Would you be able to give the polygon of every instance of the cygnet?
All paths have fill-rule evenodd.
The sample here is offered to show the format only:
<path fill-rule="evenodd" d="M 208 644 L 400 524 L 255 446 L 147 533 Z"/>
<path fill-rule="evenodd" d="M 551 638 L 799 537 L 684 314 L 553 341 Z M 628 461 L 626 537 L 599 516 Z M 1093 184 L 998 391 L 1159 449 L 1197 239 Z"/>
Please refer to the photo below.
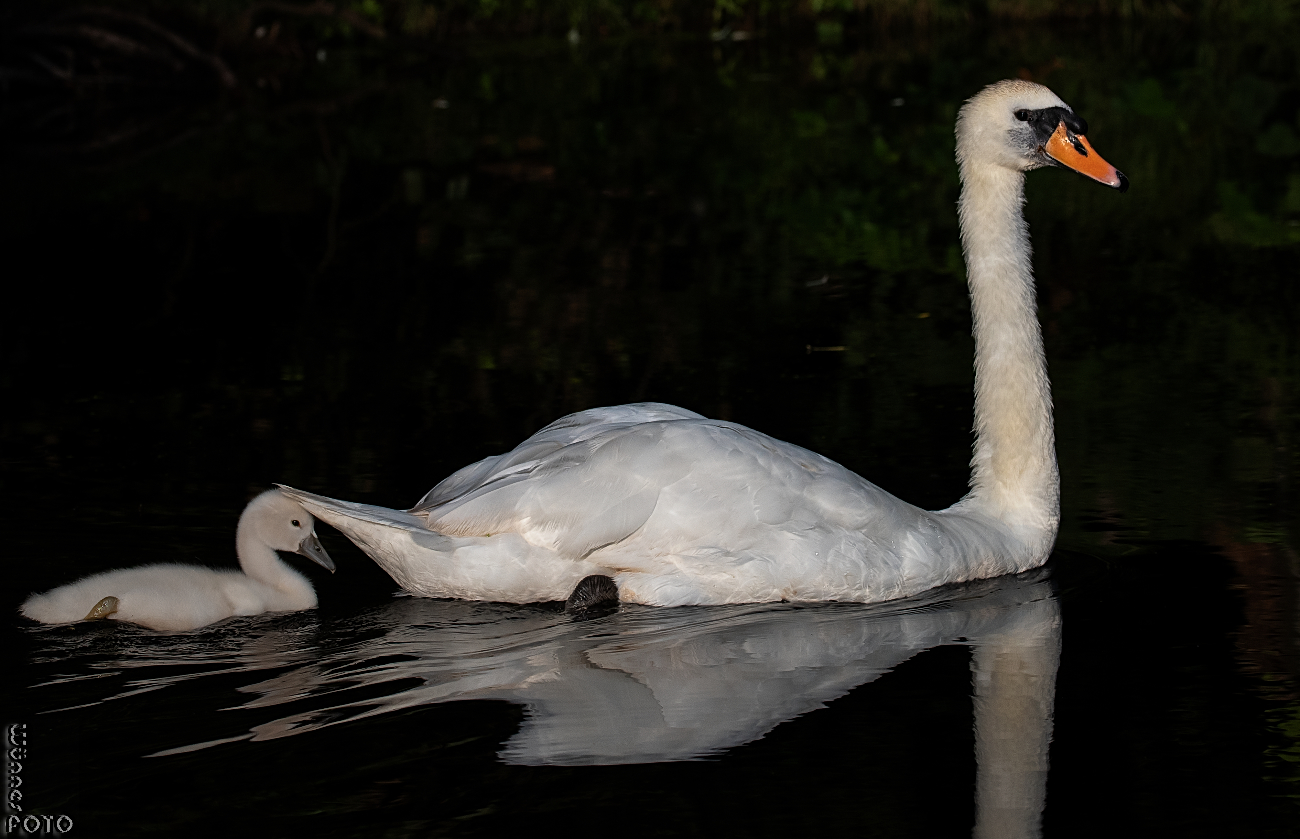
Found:
<path fill-rule="evenodd" d="M 99 573 L 42 594 L 33 594 L 19 607 L 22 614 L 41 623 L 58 624 L 105 619 L 125 621 L 158 630 L 187 630 L 203 627 L 229 617 L 310 609 L 317 605 L 317 596 L 309 579 L 285 563 L 275 551 L 290 551 L 305 556 L 332 572 L 336 567 L 321 545 L 314 530 L 315 519 L 300 504 L 274 489 L 259 495 L 248 504 L 238 521 L 236 541 L 241 570 L 221 570 L 183 564 L 157 564 Z"/>

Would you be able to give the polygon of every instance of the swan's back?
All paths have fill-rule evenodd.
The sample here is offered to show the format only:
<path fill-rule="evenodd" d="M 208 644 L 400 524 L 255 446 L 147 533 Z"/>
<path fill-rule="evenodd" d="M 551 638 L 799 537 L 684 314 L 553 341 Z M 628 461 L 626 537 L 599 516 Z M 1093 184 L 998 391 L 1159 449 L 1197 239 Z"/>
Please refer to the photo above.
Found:
<path fill-rule="evenodd" d="M 594 438 L 606 439 L 611 435 L 644 423 L 689 419 L 704 420 L 703 416 L 681 408 L 661 403 L 639 403 L 592 409 L 562 417 L 534 434 L 510 452 L 490 457 L 460 469 L 434 487 L 409 512 L 433 516 L 437 510 L 468 501 L 470 496 L 499 489 L 529 477 L 547 462 L 551 469 L 565 462 L 564 456 L 554 457 L 560 449 L 577 444 L 580 448 L 568 450 L 568 457 L 581 457 L 581 452 L 591 449 L 581 445 Z"/>

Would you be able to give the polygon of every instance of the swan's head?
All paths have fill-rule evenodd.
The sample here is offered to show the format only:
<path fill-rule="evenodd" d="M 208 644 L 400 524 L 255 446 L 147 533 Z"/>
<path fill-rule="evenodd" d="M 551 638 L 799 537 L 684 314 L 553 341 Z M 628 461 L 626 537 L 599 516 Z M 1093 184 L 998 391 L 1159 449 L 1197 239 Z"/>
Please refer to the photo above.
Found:
<path fill-rule="evenodd" d="M 335 565 L 319 541 L 314 531 L 315 519 L 302 505 L 276 490 L 269 490 L 260 494 L 249 503 L 239 521 L 240 534 L 249 533 L 263 543 L 274 550 L 292 552 L 307 557 L 333 573 Z"/>
<path fill-rule="evenodd" d="M 996 166 L 1020 172 L 1047 166 L 1063 166 L 1122 192 L 1128 189 L 1128 179 L 1098 154 L 1086 139 L 1087 123 L 1048 88 L 1028 81 L 1008 80 L 990 85 L 971 98 L 961 109 L 957 122 L 957 157 L 964 174 L 974 168 Z"/>

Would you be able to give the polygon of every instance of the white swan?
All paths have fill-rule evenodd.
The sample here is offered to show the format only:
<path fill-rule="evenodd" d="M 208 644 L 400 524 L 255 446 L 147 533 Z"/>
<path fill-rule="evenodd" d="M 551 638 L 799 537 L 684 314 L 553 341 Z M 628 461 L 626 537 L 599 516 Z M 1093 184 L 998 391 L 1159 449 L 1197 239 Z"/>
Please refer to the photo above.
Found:
<path fill-rule="evenodd" d="M 297 552 L 333 572 L 335 566 L 316 537 L 313 518 L 301 505 L 274 489 L 254 497 L 240 516 L 235 543 L 242 571 L 220 570 L 190 565 L 160 564 L 110 571 L 93 575 L 43 594 L 33 594 L 19 607 L 22 614 L 41 623 L 56 624 L 107 618 L 135 623 L 158 630 L 192 630 L 232 616 L 310 609 L 318 604 L 312 583 L 277 557 L 276 550 Z"/>
<path fill-rule="evenodd" d="M 1048 88 L 1028 82 L 1007 80 L 984 89 L 963 107 L 957 121 L 957 154 L 962 182 L 959 216 L 972 302 L 975 344 L 975 441 L 970 494 L 945 511 L 927 512 L 901 501 L 827 458 L 733 423 L 712 420 L 676 407 L 650 403 L 589 410 L 559 419 L 506 454 L 485 459 L 450 475 L 407 512 L 343 502 L 284 487 L 285 492 L 347 535 L 407 590 L 418 595 L 516 602 L 565 599 L 588 574 L 612 578 L 621 601 L 655 605 L 715 604 L 782 600 L 871 602 L 905 597 L 934 586 L 1026 570 L 1046 561 L 1059 521 L 1059 493 L 1049 386 L 1035 302 L 1027 226 L 1022 213 L 1024 172 L 1060 164 L 1122 191 L 1127 179 L 1093 150 L 1084 137 L 1087 125 Z"/>

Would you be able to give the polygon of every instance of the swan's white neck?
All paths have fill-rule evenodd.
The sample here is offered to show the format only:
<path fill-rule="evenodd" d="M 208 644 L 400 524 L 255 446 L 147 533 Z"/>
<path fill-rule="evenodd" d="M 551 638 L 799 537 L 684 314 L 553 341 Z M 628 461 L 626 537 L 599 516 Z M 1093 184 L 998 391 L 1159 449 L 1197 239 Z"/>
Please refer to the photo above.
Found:
<path fill-rule="evenodd" d="M 1059 479 L 1055 457 L 1052 406 L 1032 272 L 1028 227 L 1022 214 L 1024 174 L 999 165 L 975 163 L 968 159 L 961 162 L 963 188 L 959 202 L 960 225 L 971 295 L 975 349 L 975 439 L 970 493 L 961 506 L 982 511 L 1008 524 L 1025 540 L 1049 550 L 1059 522 Z"/>
<path fill-rule="evenodd" d="M 289 566 L 256 533 L 256 528 L 242 518 L 237 528 L 236 541 L 237 554 L 244 573 L 255 580 L 280 591 L 298 601 L 308 602 L 313 606 L 316 601 L 314 588 L 306 577 Z"/>

